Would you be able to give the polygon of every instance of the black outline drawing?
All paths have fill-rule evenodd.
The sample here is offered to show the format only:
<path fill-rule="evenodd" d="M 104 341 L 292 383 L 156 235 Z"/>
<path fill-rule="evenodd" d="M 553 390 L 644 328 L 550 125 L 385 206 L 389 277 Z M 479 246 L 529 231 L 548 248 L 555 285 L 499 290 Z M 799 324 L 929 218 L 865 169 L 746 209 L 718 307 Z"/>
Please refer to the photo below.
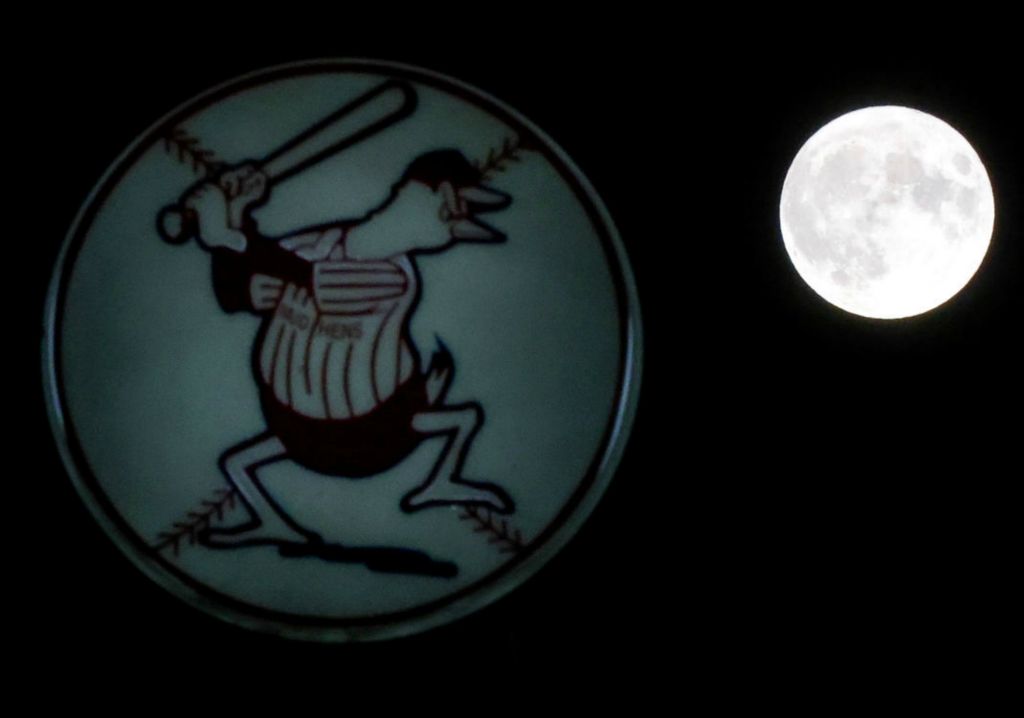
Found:
<path fill-rule="evenodd" d="M 177 548 L 183 535 L 210 548 L 277 547 L 281 555 L 362 564 L 375 571 L 449 577 L 458 573 L 454 563 L 434 560 L 419 550 L 383 546 L 355 547 L 326 543 L 318 534 L 298 524 L 256 476 L 261 467 L 287 459 L 320 473 L 353 479 L 379 474 L 402 460 L 423 441 L 440 436 L 444 440 L 437 460 L 424 480 L 403 496 L 399 507 L 407 513 L 443 506 L 461 507 L 490 527 L 502 552 L 522 550 L 521 533 L 493 530 L 490 514 L 514 512 L 514 502 L 501 486 L 465 479 L 461 472 L 471 445 L 485 420 L 479 402 L 444 403 L 456 369 L 451 356 L 441 340 L 425 372 L 409 326 L 423 291 L 415 256 L 441 252 L 460 242 L 504 243 L 505 235 L 479 219 L 478 214 L 506 209 L 512 201 L 510 196 L 481 183 L 519 158 L 520 140 L 509 138 L 481 164 L 472 164 L 457 150 L 433 150 L 414 159 L 383 203 L 360 218 L 306 227 L 273 239 L 259 234 L 251 211 L 266 202 L 270 180 L 277 184 L 412 115 L 417 104 L 415 92 L 406 82 L 388 81 L 351 101 L 259 160 L 229 167 L 182 129 L 173 129 L 164 147 L 204 176 L 176 204 L 162 209 L 156 220 L 162 239 L 177 245 L 195 236 L 213 257 L 215 290 L 224 311 L 245 309 L 264 316 L 253 344 L 250 363 L 260 389 L 264 415 L 270 429 L 227 449 L 217 462 L 231 489 L 248 511 L 250 520 L 228 527 L 212 524 L 212 515 L 222 516 L 220 508 L 191 513 L 160 536 L 159 546 Z M 298 289 L 291 299 L 304 307 L 319 307 L 308 333 L 302 366 L 307 390 L 313 380 L 309 367 L 310 345 L 323 317 L 385 314 L 372 345 L 370 367 L 376 367 L 382 329 L 407 295 L 398 334 L 395 389 L 381 400 L 375 370 L 371 371 L 371 389 L 377 403 L 366 415 L 357 415 L 349 396 L 347 368 L 354 344 L 349 343 L 345 363 L 347 418 L 311 418 L 291 406 L 291 391 L 283 404 L 261 372 L 261 359 L 270 344 L 275 367 L 280 360 L 285 320 L 274 323 L 285 300 L 279 297 L 270 311 L 249 305 L 237 296 L 239 274 L 248 281 L 257 276 L 273 277 Z M 299 270 L 293 254 L 282 254 L 289 241 L 336 231 L 343 235 L 385 213 L 413 181 L 427 186 L 433 193 L 456 194 L 456 204 L 440 208 L 452 214 L 451 234 L 446 242 L 402 251 L 406 260 L 378 270 L 379 261 L 358 269 L 323 269 L 310 262 Z M 208 245 L 200 238 L 199 215 L 189 198 L 219 186 L 226 198 L 256 178 L 261 188 L 248 198 L 238 228 L 244 236 L 244 252 Z M 330 314 L 319 303 L 317 292 L 322 287 L 367 288 L 379 292 L 381 285 L 343 283 L 344 272 L 378 273 L 394 293 L 351 301 L 374 304 L 370 308 Z M 403 99 L 398 108 L 306 155 L 303 148 L 320 141 L 354 111 L 373 106 L 375 100 L 398 91 Z M 296 337 L 293 332 L 285 349 L 288 376 L 292 376 Z M 323 360 L 324 412 L 329 416 L 326 375 L 332 343 Z M 380 444 L 388 455 L 383 463 L 372 459 L 376 452 L 361 447 Z M 403 353 L 410 357 L 412 375 L 400 379 Z M 330 272 L 335 286 L 316 276 Z M 259 173 L 279 164 L 272 177 Z M 402 281 L 395 285 L 393 277 L 403 271 Z M 389 310 L 379 308 L 394 298 Z"/>
<path fill-rule="evenodd" d="M 429 616 L 491 587 L 532 557 L 540 547 L 552 540 L 576 512 L 595 484 L 615 442 L 617 422 L 629 380 L 635 368 L 629 357 L 633 320 L 631 316 L 632 296 L 610 227 L 597 204 L 572 167 L 515 114 L 477 92 L 428 72 L 369 61 L 333 60 L 274 68 L 233 81 L 183 104 L 156 127 L 138 140 L 113 167 L 84 208 L 70 235 L 51 307 L 53 321 L 47 347 L 47 361 L 53 368 L 52 382 L 47 385 L 60 415 L 61 428 L 75 477 L 88 498 L 90 509 L 110 525 L 121 546 L 137 561 L 144 557 L 182 585 L 182 597 L 193 593 L 230 611 L 239 619 L 300 633 L 312 629 L 325 630 L 376 627 Z M 194 577 L 157 549 L 134 528 L 104 489 L 87 457 L 74 417 L 68 410 L 67 382 L 58 359 L 64 356 L 63 331 L 72 270 L 99 214 L 130 169 L 174 128 L 210 105 L 255 87 L 281 80 L 351 72 L 376 74 L 413 81 L 465 101 L 493 117 L 525 139 L 552 166 L 580 202 L 599 241 L 611 273 L 618 324 L 619 355 L 618 380 L 605 428 L 586 470 L 580 476 L 568 500 L 518 554 L 485 575 L 437 599 L 406 609 L 371 615 L 338 617 L 314 616 L 257 605 L 224 592 Z"/>

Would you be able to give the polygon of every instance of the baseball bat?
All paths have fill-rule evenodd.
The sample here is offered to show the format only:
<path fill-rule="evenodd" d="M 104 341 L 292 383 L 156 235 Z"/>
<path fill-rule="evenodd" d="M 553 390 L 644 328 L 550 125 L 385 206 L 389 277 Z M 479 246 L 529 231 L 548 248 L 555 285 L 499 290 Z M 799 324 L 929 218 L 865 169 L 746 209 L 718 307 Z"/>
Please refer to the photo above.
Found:
<path fill-rule="evenodd" d="M 317 122 L 282 145 L 265 157 L 253 163 L 266 177 L 269 186 L 283 182 L 313 165 L 366 139 L 408 116 L 415 110 L 417 100 L 413 88 L 406 82 L 392 80 L 384 83 L 361 95 Z M 192 185 L 177 203 L 164 207 L 157 215 L 157 229 L 163 240 L 173 244 L 184 243 L 198 234 L 198 219 L 193 211 L 185 207 L 185 200 L 197 185 Z M 204 178 L 199 184 L 218 179 Z"/>

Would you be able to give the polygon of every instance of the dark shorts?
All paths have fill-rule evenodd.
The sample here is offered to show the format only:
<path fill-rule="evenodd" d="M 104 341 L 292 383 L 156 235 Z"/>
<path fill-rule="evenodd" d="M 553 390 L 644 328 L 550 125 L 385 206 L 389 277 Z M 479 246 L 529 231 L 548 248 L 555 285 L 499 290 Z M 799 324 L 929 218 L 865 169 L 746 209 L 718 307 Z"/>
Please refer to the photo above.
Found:
<path fill-rule="evenodd" d="M 412 428 L 413 416 L 429 407 L 424 375 L 415 375 L 399 387 L 393 395 L 367 414 L 352 419 L 316 419 L 300 414 L 280 402 L 267 387 L 261 386 L 261 402 L 269 430 L 281 440 L 293 461 L 317 472 L 351 478 L 368 477 L 382 472 L 401 462 L 425 437 Z"/>

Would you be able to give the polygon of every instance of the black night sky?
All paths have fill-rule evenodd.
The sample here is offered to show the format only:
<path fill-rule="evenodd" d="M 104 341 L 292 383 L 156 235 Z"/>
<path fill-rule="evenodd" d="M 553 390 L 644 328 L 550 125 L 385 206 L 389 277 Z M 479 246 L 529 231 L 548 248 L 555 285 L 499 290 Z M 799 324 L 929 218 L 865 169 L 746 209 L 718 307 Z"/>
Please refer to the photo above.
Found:
<path fill-rule="evenodd" d="M 103 44 L 106 50 L 86 53 L 68 44 L 59 97 L 32 94 L 52 169 L 41 172 L 47 209 L 32 234 L 31 310 L 41 317 L 43 294 L 61 239 L 94 183 L 123 148 L 163 113 L 214 84 L 265 66 L 312 57 L 372 57 L 415 64 L 463 79 L 517 108 L 551 135 L 580 165 L 608 206 L 630 254 L 640 291 L 646 351 L 640 411 L 622 467 L 600 506 L 574 541 L 527 584 L 496 604 L 460 622 L 410 639 L 367 646 L 321 646 L 281 641 L 221 624 L 165 593 L 126 561 L 81 506 L 54 450 L 36 386 L 25 400 L 41 469 L 32 473 L 30 490 L 46 496 L 50 515 L 32 541 L 35 635 L 42 643 L 67 645 L 68 660 L 84 660 L 98 643 L 146 663 L 185 653 L 312 668 L 325 662 L 445 659 L 491 651 L 522 664 L 552 655 L 595 658 L 610 666 L 650 662 L 663 649 L 708 677 L 783 668 L 827 673 L 826 665 L 933 665 L 956 671 L 1001 627 L 1012 574 L 1019 571 L 1018 499 L 1022 387 L 1021 297 L 1024 262 L 1020 60 L 1009 41 L 950 20 L 917 30 L 879 33 L 776 32 L 748 17 L 743 30 L 713 22 L 653 32 L 656 17 L 625 28 L 578 31 L 570 43 L 539 29 L 537 37 L 472 45 L 374 38 L 267 41 L 269 30 L 251 31 L 245 41 L 185 58 L 173 39 Z M 778 226 L 778 199 L 789 162 L 812 132 L 846 111 L 881 104 L 905 105 L 936 115 L 960 130 L 984 161 L 996 194 L 996 229 L 988 255 L 971 284 L 952 301 L 923 316 L 897 321 L 868 320 L 836 310 L 804 285 L 787 259 Z"/>

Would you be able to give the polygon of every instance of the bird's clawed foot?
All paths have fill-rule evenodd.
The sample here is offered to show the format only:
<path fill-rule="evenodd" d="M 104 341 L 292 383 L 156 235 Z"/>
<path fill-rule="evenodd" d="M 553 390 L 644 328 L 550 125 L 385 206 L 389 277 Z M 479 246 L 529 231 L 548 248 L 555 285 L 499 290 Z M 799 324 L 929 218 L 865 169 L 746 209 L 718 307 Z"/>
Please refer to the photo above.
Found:
<path fill-rule="evenodd" d="M 515 503 L 508 493 L 495 484 L 460 480 L 461 481 L 435 482 L 418 488 L 402 497 L 401 508 L 406 512 L 412 512 L 427 508 L 442 506 L 474 506 L 486 508 L 498 514 L 512 514 L 515 509 Z"/>
<path fill-rule="evenodd" d="M 200 533 L 198 539 L 201 544 L 210 548 L 232 548 L 261 545 L 318 544 L 323 542 L 321 537 L 316 533 L 290 525 L 281 520 L 251 520 L 241 524 L 228 527 L 211 527 Z"/>

